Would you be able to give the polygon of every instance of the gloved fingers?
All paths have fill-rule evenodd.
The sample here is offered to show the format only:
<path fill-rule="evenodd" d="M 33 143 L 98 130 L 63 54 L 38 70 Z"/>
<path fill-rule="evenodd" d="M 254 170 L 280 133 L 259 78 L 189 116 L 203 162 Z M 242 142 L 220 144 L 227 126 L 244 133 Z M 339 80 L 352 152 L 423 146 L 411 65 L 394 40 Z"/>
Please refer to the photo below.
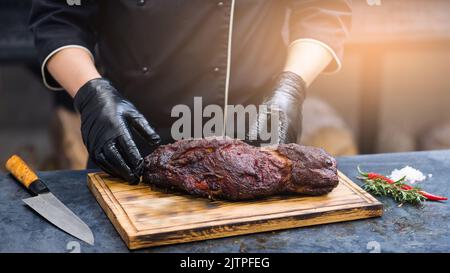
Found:
<path fill-rule="evenodd" d="M 257 141 L 259 133 L 257 132 L 259 131 L 258 128 L 259 128 L 258 123 L 259 116 L 257 116 L 255 120 L 251 122 L 250 121 L 249 128 L 246 138 L 247 142 L 251 143 L 250 144 L 256 141 Z"/>
<path fill-rule="evenodd" d="M 118 173 L 120 177 L 130 182 L 131 183 L 138 183 L 140 179 L 137 175 L 133 174 L 133 173 L 130 168 L 125 161 L 117 148 L 114 142 L 110 142 L 105 145 L 105 146 L 103 150 L 104 155 L 107 162 L 112 166 L 114 171 Z"/>
<path fill-rule="evenodd" d="M 116 177 L 120 177 L 120 175 L 116 172 L 114 170 L 113 166 L 110 164 L 108 162 L 105 157 L 103 153 L 101 152 L 96 156 L 95 163 L 104 171 L 111 175 Z"/>
<path fill-rule="evenodd" d="M 256 119 L 256 121 L 250 124 L 248 133 L 247 133 L 245 142 L 253 146 L 260 146 L 259 140 L 258 142 L 259 136 L 258 122 Z"/>
<path fill-rule="evenodd" d="M 271 125 L 271 119 L 270 108 L 269 106 L 266 108 L 261 109 L 255 120 L 249 125 L 249 130 L 247 136 L 247 143 L 248 143 L 254 146 L 261 146 L 262 143 L 266 143 L 267 139 L 266 138 L 263 142 L 262 137 L 264 133 L 270 133 Z"/>
<path fill-rule="evenodd" d="M 289 142 L 292 140 L 288 139 L 289 135 L 292 135 L 291 129 L 289 125 L 289 122 L 285 113 L 286 112 L 280 111 L 277 112 L 278 118 L 278 138 L 277 140 L 278 144 L 284 144 L 291 143 Z"/>
<path fill-rule="evenodd" d="M 139 176 L 142 168 L 143 159 L 129 131 L 125 131 L 122 135 L 118 137 L 116 143 L 120 153 L 125 160 L 127 164 L 131 169 L 133 173 Z"/>
<path fill-rule="evenodd" d="M 131 117 L 130 116 L 129 121 L 132 126 L 139 134 L 142 138 L 150 144 L 153 145 L 158 145 L 161 141 L 160 137 L 155 131 L 149 124 L 147 120 L 143 117 L 141 116 L 139 117 Z"/>
<path fill-rule="evenodd" d="M 285 139 L 283 143 L 297 143 L 298 136 L 302 135 L 301 134 L 301 124 L 297 125 L 293 124 L 289 124 L 288 127 L 287 132 L 285 136 Z"/>

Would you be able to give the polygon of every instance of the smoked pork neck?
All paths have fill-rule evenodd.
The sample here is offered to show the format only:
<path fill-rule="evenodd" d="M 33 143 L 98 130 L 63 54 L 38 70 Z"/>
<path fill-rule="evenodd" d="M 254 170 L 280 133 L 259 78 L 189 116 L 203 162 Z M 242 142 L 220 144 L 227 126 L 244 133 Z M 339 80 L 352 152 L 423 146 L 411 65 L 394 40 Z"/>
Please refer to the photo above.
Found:
<path fill-rule="evenodd" d="M 207 138 L 183 140 L 157 148 L 153 153 L 146 157 L 143 175 L 143 182 L 160 187 L 176 189 L 195 195 L 216 199 L 239 200 L 246 200 L 281 194 L 323 195 L 333 190 L 338 183 L 336 160 L 321 149 L 293 144 L 284 144 L 272 147 L 259 148 L 249 145 L 242 141 L 229 138 Z"/>

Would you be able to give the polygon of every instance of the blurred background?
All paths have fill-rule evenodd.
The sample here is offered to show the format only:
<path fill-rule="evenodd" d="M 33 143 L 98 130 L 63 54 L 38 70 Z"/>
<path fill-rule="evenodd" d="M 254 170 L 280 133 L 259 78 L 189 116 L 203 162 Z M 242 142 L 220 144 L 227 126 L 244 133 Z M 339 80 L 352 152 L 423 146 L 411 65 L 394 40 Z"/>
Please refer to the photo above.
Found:
<path fill-rule="evenodd" d="M 346 49 L 342 70 L 338 74 L 321 76 L 310 89 L 304 111 L 304 132 L 299 142 L 323 147 L 334 155 L 349 155 L 361 153 L 399 152 L 421 150 L 448 149 L 450 145 L 450 0 L 353 0 L 353 28 Z M 40 69 L 37 64 L 31 34 L 26 25 L 31 0 L 0 0 L 0 162 L 4 162 L 13 153 L 19 153 L 36 168 L 42 170 L 65 169 L 82 169 L 88 156 L 80 140 L 79 122 L 71 107 L 71 102 L 65 94 L 46 90 L 41 82 Z"/>

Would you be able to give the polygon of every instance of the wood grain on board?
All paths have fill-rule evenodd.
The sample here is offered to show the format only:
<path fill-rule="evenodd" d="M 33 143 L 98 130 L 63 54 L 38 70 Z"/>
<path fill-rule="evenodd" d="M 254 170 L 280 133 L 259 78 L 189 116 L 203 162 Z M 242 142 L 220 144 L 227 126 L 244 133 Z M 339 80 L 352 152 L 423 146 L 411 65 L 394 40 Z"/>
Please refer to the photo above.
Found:
<path fill-rule="evenodd" d="M 169 192 L 142 184 L 133 186 L 103 173 L 90 173 L 88 177 L 88 186 L 127 245 L 131 249 L 179 243 L 276 230 L 352 220 L 381 216 L 383 212 L 382 204 L 341 173 L 339 173 L 340 182 L 337 188 L 327 195 L 315 197 L 305 196 L 279 196 L 259 200 L 239 202 L 213 201 L 204 198 L 200 198 L 177 192 Z"/>

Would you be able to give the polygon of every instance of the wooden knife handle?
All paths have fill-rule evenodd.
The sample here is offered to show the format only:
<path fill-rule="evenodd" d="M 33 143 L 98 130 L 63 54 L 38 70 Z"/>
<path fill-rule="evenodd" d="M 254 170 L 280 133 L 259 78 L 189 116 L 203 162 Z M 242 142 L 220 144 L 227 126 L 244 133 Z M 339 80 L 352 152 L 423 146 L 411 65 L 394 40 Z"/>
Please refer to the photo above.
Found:
<path fill-rule="evenodd" d="M 33 170 L 17 155 L 13 155 L 7 160 L 6 165 L 6 169 L 24 186 L 35 194 L 39 194 L 48 191 L 48 189 L 45 184 L 41 181 Z"/>

